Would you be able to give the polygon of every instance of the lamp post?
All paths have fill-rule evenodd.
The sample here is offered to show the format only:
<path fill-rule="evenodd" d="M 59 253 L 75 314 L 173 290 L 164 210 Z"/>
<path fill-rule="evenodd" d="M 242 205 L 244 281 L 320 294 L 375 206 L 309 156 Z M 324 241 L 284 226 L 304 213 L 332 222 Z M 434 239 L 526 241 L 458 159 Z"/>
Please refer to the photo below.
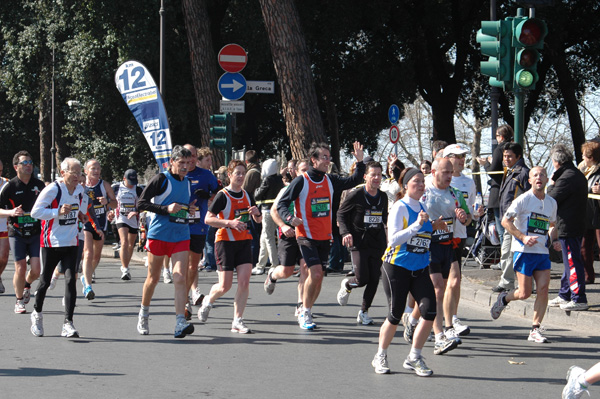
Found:
<path fill-rule="evenodd" d="M 52 53 L 52 88 L 51 111 L 52 116 L 51 123 L 51 150 L 50 148 L 51 156 L 51 178 L 53 182 L 56 178 L 56 159 L 55 136 L 55 123 L 54 125 L 55 117 L 54 102 L 55 98 L 54 81 L 54 73 L 55 51 L 53 46 Z"/>
<path fill-rule="evenodd" d="M 160 46 L 159 53 L 160 53 L 159 60 L 160 64 L 159 79 L 159 89 L 160 93 L 164 96 L 164 72 L 165 66 L 164 51 L 164 5 L 163 0 L 161 0 L 161 4 L 159 12 L 160 18 Z"/>

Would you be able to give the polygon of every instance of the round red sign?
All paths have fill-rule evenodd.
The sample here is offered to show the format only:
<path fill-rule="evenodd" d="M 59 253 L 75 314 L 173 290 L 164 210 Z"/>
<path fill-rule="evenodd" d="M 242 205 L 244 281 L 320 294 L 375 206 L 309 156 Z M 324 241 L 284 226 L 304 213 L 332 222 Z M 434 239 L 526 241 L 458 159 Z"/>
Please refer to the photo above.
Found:
<path fill-rule="evenodd" d="M 247 63 L 247 54 L 245 50 L 240 46 L 236 44 L 228 44 L 221 49 L 218 55 L 218 61 L 221 68 L 227 72 L 234 73 L 241 72 L 239 71 L 243 70 Z"/>

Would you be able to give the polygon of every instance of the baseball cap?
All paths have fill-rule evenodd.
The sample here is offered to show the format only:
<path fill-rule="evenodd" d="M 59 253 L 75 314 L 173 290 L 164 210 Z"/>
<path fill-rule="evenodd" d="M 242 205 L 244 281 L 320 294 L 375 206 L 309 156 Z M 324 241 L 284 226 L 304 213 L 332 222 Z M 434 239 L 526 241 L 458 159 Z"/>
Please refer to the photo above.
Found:
<path fill-rule="evenodd" d="M 128 183 L 134 185 L 136 185 L 138 182 L 137 173 L 136 171 L 132 169 L 129 169 L 125 172 L 124 177 L 126 180 L 127 178 Z"/>
<path fill-rule="evenodd" d="M 465 147 L 464 145 L 460 144 L 451 144 L 444 148 L 443 155 L 444 158 L 449 156 L 450 155 L 464 155 L 470 153 L 470 150 Z"/>

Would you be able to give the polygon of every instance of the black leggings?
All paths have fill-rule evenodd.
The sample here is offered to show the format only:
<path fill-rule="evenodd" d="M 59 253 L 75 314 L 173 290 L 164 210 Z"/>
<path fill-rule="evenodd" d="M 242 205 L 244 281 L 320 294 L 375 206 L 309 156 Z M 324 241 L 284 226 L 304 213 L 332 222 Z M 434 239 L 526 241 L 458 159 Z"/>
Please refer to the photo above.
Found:
<path fill-rule="evenodd" d="M 364 313 L 369 309 L 375 296 L 381 274 L 381 260 L 384 250 L 376 249 L 360 249 L 351 251 L 351 257 L 354 268 L 355 276 L 349 279 L 347 286 L 351 289 L 366 286 L 363 296 L 363 300 L 361 309 Z"/>
<path fill-rule="evenodd" d="M 382 284 L 387 297 L 390 309 L 387 319 L 392 325 L 398 325 L 400 321 L 405 308 L 408 292 L 412 294 L 420 310 L 422 316 L 424 320 L 433 321 L 436 316 L 436 301 L 434 288 L 429 275 L 427 267 L 417 271 L 411 271 L 402 267 L 394 265 L 384 262 L 382 266 Z"/>
<path fill-rule="evenodd" d="M 72 321 L 76 298 L 76 264 L 78 249 L 77 245 L 68 247 L 41 248 L 41 257 L 43 264 L 43 268 L 36 294 L 34 308 L 38 312 L 42 312 L 44 300 L 55 268 L 61 262 L 65 277 L 65 321 Z"/>

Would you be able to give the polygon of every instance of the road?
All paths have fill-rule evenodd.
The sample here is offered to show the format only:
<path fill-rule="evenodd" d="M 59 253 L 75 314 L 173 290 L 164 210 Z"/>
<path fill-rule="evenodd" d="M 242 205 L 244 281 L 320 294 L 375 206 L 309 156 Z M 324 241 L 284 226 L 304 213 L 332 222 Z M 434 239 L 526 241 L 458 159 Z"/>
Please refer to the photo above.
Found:
<path fill-rule="evenodd" d="M 247 335 L 231 334 L 233 290 L 218 301 L 205 324 L 194 318 L 196 333 L 181 340 L 174 340 L 173 286 L 159 283 L 151 307 L 150 336 L 137 335 L 136 325 L 145 269 L 140 263 L 132 266 L 133 281 L 121 282 L 116 259 L 103 259 L 97 273 L 96 300 L 88 301 L 79 296 L 74 321 L 82 338 L 68 339 L 60 337 L 63 316 L 61 306 L 64 281 L 60 280 L 55 290 L 49 291 L 44 310 L 45 337 L 37 338 L 30 333 L 29 313 L 33 303 L 27 304 L 27 315 L 13 314 L 14 298 L 11 286 L 0 298 L 0 375 L 2 398 L 41 394 L 43 398 L 185 398 L 189 397 L 238 398 L 370 397 L 441 398 L 459 397 L 463 399 L 487 397 L 540 398 L 559 398 L 568 366 L 576 363 L 587 368 L 598 360 L 599 337 L 585 331 L 574 331 L 558 326 L 547 326 L 551 344 L 536 344 L 527 342 L 530 320 L 506 314 L 496 321 L 491 320 L 488 308 L 465 300 L 461 302 L 460 316 L 473 330 L 459 348 L 443 356 L 434 356 L 431 342 L 422 351 L 435 375 L 429 378 L 418 377 L 401 366 L 410 349 L 401 336 L 402 326 L 388 353 L 392 375 L 376 375 L 370 363 L 377 348 L 378 329 L 386 314 L 384 292 L 380 289 L 369 314 L 376 320 L 377 326 L 358 326 L 355 321 L 362 295 L 360 288 L 351 294 L 348 306 L 340 308 L 335 299 L 342 275 L 325 277 L 321 296 L 314 309 L 318 330 L 312 332 L 300 330 L 293 315 L 297 280 L 279 281 L 272 297 L 264 294 L 262 276 L 252 276 L 251 293 L 244 319 L 255 333 Z M 200 279 L 204 293 L 217 280 L 216 273 L 200 272 Z M 6 285 L 15 269 L 10 264 L 3 275 Z"/>

